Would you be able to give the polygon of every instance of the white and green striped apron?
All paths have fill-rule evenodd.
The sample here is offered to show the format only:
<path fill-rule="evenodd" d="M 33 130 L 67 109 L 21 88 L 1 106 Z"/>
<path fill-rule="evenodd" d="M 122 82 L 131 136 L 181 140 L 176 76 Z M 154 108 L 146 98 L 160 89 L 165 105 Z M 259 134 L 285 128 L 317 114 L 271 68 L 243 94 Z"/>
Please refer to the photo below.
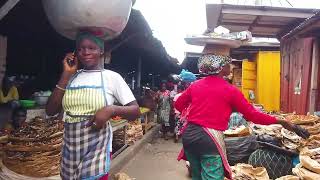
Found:
<path fill-rule="evenodd" d="M 106 106 L 107 102 L 102 71 L 98 70 L 101 74 L 100 86 L 71 86 L 72 82 L 84 71 L 80 70 L 70 81 L 63 98 L 63 108 L 66 113 L 64 127 L 64 139 L 62 152 L 61 171 L 61 176 L 63 180 L 86 179 L 97 179 L 107 174 L 109 170 L 110 166 L 112 146 L 112 128 L 109 122 L 107 123 L 105 127 L 99 130 L 86 126 L 90 118 L 92 118 L 98 110 Z"/>

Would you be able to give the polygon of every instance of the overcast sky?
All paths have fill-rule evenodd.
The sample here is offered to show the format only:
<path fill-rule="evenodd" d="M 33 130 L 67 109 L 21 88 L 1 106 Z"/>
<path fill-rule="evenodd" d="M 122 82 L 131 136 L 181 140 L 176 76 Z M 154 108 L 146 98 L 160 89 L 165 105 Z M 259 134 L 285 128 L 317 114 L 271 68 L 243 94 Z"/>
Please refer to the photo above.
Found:
<path fill-rule="evenodd" d="M 189 34 L 202 34 L 206 28 L 206 24 L 205 3 L 218 3 L 222 0 L 137 0 L 134 8 L 141 11 L 148 22 L 152 30 L 155 37 L 161 40 L 169 55 L 176 58 L 181 62 L 183 60 L 185 52 L 200 52 L 203 47 L 192 46 L 188 45 L 184 42 L 184 38 Z M 288 0 L 296 8 L 320 8 L 320 0 Z M 223 0 L 227 3 L 254 4 L 255 0 Z M 271 0 L 273 6 L 289 6 L 289 4 L 284 0 Z M 270 0 L 262 0 L 265 5 L 270 5 Z"/>

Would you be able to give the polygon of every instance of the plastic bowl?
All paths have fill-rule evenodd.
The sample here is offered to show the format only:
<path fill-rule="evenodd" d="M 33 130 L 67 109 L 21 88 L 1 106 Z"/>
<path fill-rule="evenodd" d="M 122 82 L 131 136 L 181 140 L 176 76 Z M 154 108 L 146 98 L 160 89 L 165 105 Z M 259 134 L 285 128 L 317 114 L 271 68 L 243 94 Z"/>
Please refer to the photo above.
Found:
<path fill-rule="evenodd" d="M 20 101 L 20 105 L 24 108 L 31 108 L 35 106 L 36 102 L 32 100 L 20 100 L 19 103 Z"/>
<path fill-rule="evenodd" d="M 36 103 L 41 106 L 46 105 L 48 100 L 49 96 L 35 96 L 34 98 Z"/>

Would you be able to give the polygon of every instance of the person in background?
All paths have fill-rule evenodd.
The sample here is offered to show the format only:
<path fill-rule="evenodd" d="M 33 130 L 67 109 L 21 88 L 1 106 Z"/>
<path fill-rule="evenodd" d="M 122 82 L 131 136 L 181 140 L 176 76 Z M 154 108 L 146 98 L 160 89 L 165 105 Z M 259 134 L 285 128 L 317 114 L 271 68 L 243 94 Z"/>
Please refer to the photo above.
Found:
<path fill-rule="evenodd" d="M 296 133 L 305 138 L 310 135 L 306 130 L 299 128 L 288 121 L 282 120 L 257 111 L 245 98 L 241 92 L 235 87 L 231 85 L 223 78 L 229 74 L 231 58 L 227 56 L 222 56 L 211 54 L 205 54 L 199 58 L 198 66 L 200 73 L 206 76 L 206 77 L 191 84 L 189 88 L 179 97 L 175 103 L 175 108 L 180 112 L 189 107 L 187 126 L 182 135 L 183 149 L 179 155 L 178 160 L 183 159 L 187 159 L 191 164 L 192 180 L 223 180 L 224 177 L 231 178 L 232 173 L 226 157 L 226 151 L 224 143 L 224 138 L 223 131 L 227 130 L 230 117 L 233 110 L 242 113 L 245 119 L 255 123 L 264 125 L 275 124 L 280 124 L 285 128 Z"/>
<path fill-rule="evenodd" d="M 137 119 L 140 115 L 139 107 L 132 92 L 120 74 L 109 70 L 104 70 L 104 64 L 102 60 L 104 55 L 104 40 L 89 32 L 79 32 L 76 38 L 76 52 L 67 54 L 63 62 L 64 69 L 61 77 L 47 103 L 46 112 L 48 116 L 53 116 L 63 111 L 65 112 L 64 125 L 64 133 L 61 163 L 61 171 L 60 175 L 63 180 L 80 179 L 94 179 L 107 180 L 110 168 L 112 148 L 112 135 L 113 133 L 111 124 L 109 120 L 113 117 L 120 116 L 130 121 Z M 84 69 L 78 70 L 78 64 L 81 64 Z M 115 105 L 115 102 L 120 102 L 120 106 Z"/>
<path fill-rule="evenodd" d="M 228 128 L 229 129 L 234 129 L 243 125 L 247 127 L 248 126 L 248 122 L 246 121 L 241 113 L 237 112 L 233 112 L 230 117 Z"/>
<path fill-rule="evenodd" d="M 3 130 L 3 131 L 7 133 L 11 133 L 11 132 L 20 128 L 25 123 L 27 116 L 27 110 L 20 107 L 15 109 L 14 110 L 12 114 L 12 120 L 7 122 L 4 127 Z"/>
<path fill-rule="evenodd" d="M 145 90 L 145 95 L 142 97 L 141 104 L 142 107 L 145 107 L 151 110 L 151 111 L 155 111 L 156 109 L 156 99 L 155 95 L 156 93 L 149 88 Z"/>
<path fill-rule="evenodd" d="M 16 101 L 19 100 L 19 94 L 17 88 L 14 84 L 14 81 L 6 76 L 5 76 L 3 80 L 2 85 L 0 92 L 0 104 L 7 104 L 11 106 L 12 106 L 11 104 Z"/>
<path fill-rule="evenodd" d="M 177 143 L 179 139 L 180 134 L 181 136 L 181 131 L 183 127 L 185 124 L 185 117 L 182 118 L 182 114 L 186 114 L 185 110 L 181 113 L 175 108 L 174 107 L 175 119 L 175 127 L 174 131 L 175 135 L 175 142 Z M 173 101 L 173 105 L 176 101 L 181 95 L 184 90 L 184 86 L 180 85 L 179 85 L 177 89 L 178 94 L 174 97 Z"/>
<path fill-rule="evenodd" d="M 158 116 L 157 114 L 158 122 L 160 122 L 162 125 L 162 130 L 163 136 L 165 140 L 168 140 L 168 138 L 167 134 L 170 129 L 170 113 L 171 109 L 170 98 L 170 92 L 171 91 L 167 90 L 166 83 L 163 83 L 162 82 L 160 91 L 158 91 Z"/>

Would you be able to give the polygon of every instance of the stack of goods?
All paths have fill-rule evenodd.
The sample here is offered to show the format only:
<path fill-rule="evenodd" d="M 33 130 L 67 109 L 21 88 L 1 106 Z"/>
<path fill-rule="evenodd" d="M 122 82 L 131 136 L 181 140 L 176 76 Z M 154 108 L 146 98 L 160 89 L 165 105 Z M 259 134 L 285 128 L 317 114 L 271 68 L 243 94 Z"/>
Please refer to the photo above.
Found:
<path fill-rule="evenodd" d="M 225 139 L 224 138 L 227 155 L 228 161 L 230 165 L 234 165 L 238 163 L 247 163 L 250 155 L 256 148 L 256 137 L 252 134 L 252 130 L 247 126 L 247 122 L 246 122 L 241 114 L 237 113 L 233 113 L 230 117 L 229 128 L 228 130 L 224 131 Z"/>
<path fill-rule="evenodd" d="M 309 139 L 304 142 L 304 146 L 300 151 L 300 164 L 299 164 L 293 169 L 293 173 L 302 179 L 320 179 L 320 135 L 314 135 L 316 136 L 311 136 Z"/>
<path fill-rule="evenodd" d="M 259 135 L 268 135 L 273 137 L 277 139 L 281 142 L 280 146 L 284 149 L 291 151 L 295 151 L 298 152 L 298 151 L 302 146 L 303 148 L 303 139 L 296 134 L 283 128 L 279 125 L 273 125 L 265 126 L 257 125 L 253 125 L 254 132 Z M 308 132 L 312 135 L 316 135 L 320 133 L 320 124 L 319 117 L 311 115 L 305 115 L 285 114 L 271 114 L 279 118 L 285 119 L 308 130 Z"/>
<path fill-rule="evenodd" d="M 309 139 L 305 140 L 300 137 L 295 133 L 289 131 L 280 127 L 275 129 L 275 126 L 265 126 L 258 128 L 254 130 L 257 134 L 267 134 L 279 139 L 281 147 L 287 150 L 298 152 L 300 153 L 299 160 L 300 158 L 300 164 L 297 165 L 292 171 L 295 176 L 287 176 L 279 178 L 279 180 L 288 180 L 305 179 L 309 179 L 313 180 L 320 179 L 320 120 L 318 116 L 310 115 L 283 114 L 282 114 L 276 114 L 277 117 L 285 119 L 308 130 L 311 135 Z"/>
<path fill-rule="evenodd" d="M 57 120 L 52 120 L 46 121 L 40 118 L 35 118 L 24 126 L 17 130 L 12 133 L 9 137 L 9 142 L 4 148 L 5 155 L 3 159 L 3 164 L 8 168 L 16 173 L 27 176 L 36 177 L 48 177 L 53 176 L 59 174 L 60 168 L 61 151 L 63 135 L 63 125 L 61 121 Z"/>
<path fill-rule="evenodd" d="M 320 120 L 318 116 L 310 115 L 289 115 L 285 117 L 287 118 L 286 119 L 291 121 L 293 123 L 299 125 L 307 130 L 311 135 L 315 135 L 320 134 Z"/>
<path fill-rule="evenodd" d="M 276 179 L 277 180 L 300 180 L 300 178 L 296 176 L 290 175 L 286 175 L 288 176 L 284 176 Z"/>
<path fill-rule="evenodd" d="M 125 141 L 125 131 L 121 130 L 116 130 L 118 131 L 113 132 L 113 143 L 112 141 L 113 152 L 115 152 L 120 149 L 124 146 L 126 142 Z"/>
<path fill-rule="evenodd" d="M 282 128 L 281 130 L 282 140 L 282 144 L 286 149 L 295 151 L 299 149 L 298 148 L 302 146 L 302 142 L 303 138 L 299 137 L 297 134 L 286 129 Z"/>
<path fill-rule="evenodd" d="M 243 125 L 240 126 L 233 129 L 229 129 L 225 131 L 224 130 L 224 135 L 227 137 L 242 137 L 247 136 L 251 134 L 251 130 L 250 128 Z"/>
<path fill-rule="evenodd" d="M 8 139 L 8 134 L 4 132 L 0 132 L 0 148 L 1 150 L 6 143 L 7 145 Z"/>
<path fill-rule="evenodd" d="M 266 126 L 264 125 L 260 125 L 252 124 L 252 128 L 254 132 L 258 135 L 267 135 L 277 138 L 281 138 L 281 132 L 282 126 L 280 125 L 270 125 Z"/>
<path fill-rule="evenodd" d="M 269 180 L 269 176 L 266 169 L 264 167 L 260 167 L 254 168 L 253 166 L 246 164 L 238 164 L 236 165 L 231 167 L 233 179 L 236 180 Z"/>
<path fill-rule="evenodd" d="M 308 125 L 310 126 L 315 124 L 319 121 L 319 117 L 318 116 L 310 115 L 298 115 L 293 114 L 285 116 L 285 118 L 295 124 L 300 125 Z"/>
<path fill-rule="evenodd" d="M 141 123 L 137 122 L 133 122 L 129 124 L 128 129 L 126 133 L 127 133 L 127 144 L 131 145 L 135 143 L 135 142 L 143 137 L 143 128 Z"/>

